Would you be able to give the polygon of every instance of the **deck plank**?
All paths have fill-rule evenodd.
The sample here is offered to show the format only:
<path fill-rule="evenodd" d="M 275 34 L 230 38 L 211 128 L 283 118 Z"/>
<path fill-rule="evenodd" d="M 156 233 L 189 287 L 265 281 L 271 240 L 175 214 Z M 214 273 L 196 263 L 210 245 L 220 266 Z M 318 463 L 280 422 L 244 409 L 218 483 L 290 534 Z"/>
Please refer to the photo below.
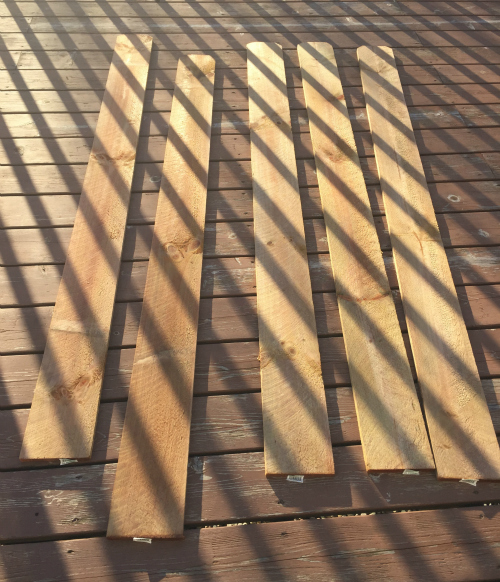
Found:
<path fill-rule="evenodd" d="M 42 228 L 68 226 L 73 225 L 80 194 L 43 195 L 35 196 L 16 195 L 0 197 L 0 213 L 4 228 L 37 227 Z M 436 214 L 463 212 L 492 211 L 500 211 L 500 192 L 496 181 L 483 181 L 481 182 L 447 182 L 430 184 L 429 187 Z M 209 191 L 207 202 L 207 222 L 228 222 L 238 220 L 249 220 L 253 217 L 252 196 L 251 190 L 236 189 L 232 190 Z M 158 196 L 157 192 L 145 193 L 136 192 L 132 194 L 128 219 L 128 225 L 148 224 L 154 222 Z M 311 186 L 300 190 L 304 218 L 321 218 L 322 212 L 318 188 Z M 385 214 L 381 190 L 379 184 L 367 187 L 373 214 L 379 216 Z"/>
<path fill-rule="evenodd" d="M 197 354 L 194 390 L 194 394 L 244 393 L 260 390 L 260 380 L 257 341 L 242 342 L 199 344 Z M 3 356 L 2 398 L 1 403 L 6 407 L 29 404 L 35 385 L 41 359 L 40 354 L 20 354 L 16 355 Z M 126 397 L 128 389 L 134 354 L 133 346 L 109 350 L 103 381 L 102 398 L 107 401 Z M 500 377 L 500 364 L 498 358 L 499 329 L 488 327 L 487 329 L 471 330 L 469 335 L 480 376 L 483 378 Z M 322 368 L 325 385 L 329 387 L 346 385 L 350 383 L 344 344 L 341 337 L 319 338 Z M 413 360 L 410 351 L 408 337 L 404 335 L 411 366 L 414 374 Z"/>
<path fill-rule="evenodd" d="M 0 304 L 5 307 L 32 306 L 54 303 L 61 276 L 63 264 L 56 265 L 34 265 L 14 267 L 4 267 L 0 269 Z M 205 298 L 226 296 L 231 297 L 254 294 L 256 287 L 254 261 L 254 257 L 234 257 L 226 258 L 204 259 L 201 284 L 201 296 Z M 455 248 L 446 251 L 453 278 L 456 286 L 500 283 L 500 247 Z M 122 262 L 117 288 L 116 302 L 124 302 L 141 300 L 144 290 L 148 261 Z M 335 287 L 328 254 L 308 255 L 309 268 L 313 293 L 334 291 Z M 391 251 L 385 251 L 382 255 L 391 288 L 395 289 L 398 285 Z"/>
<path fill-rule="evenodd" d="M 63 73 L 53 70 L 21 69 L 17 70 L 0 70 L 0 79 L 3 91 L 14 91 L 56 90 L 64 93 L 69 90 L 104 90 L 107 76 L 107 69 L 70 69 Z M 400 65 L 399 69 L 403 85 L 428 84 L 433 85 L 471 83 L 498 83 L 500 78 L 500 64 L 464 64 L 456 63 L 430 65 L 416 64 Z M 215 88 L 236 88 L 247 89 L 247 74 L 245 68 L 222 68 L 216 72 Z M 174 89 L 175 69 L 157 69 L 151 69 L 147 84 L 147 89 Z M 353 65 L 340 67 L 341 80 L 346 87 L 361 86 L 359 68 Z M 286 68 L 287 87 L 301 87 L 300 70 L 296 64 Z"/>
<path fill-rule="evenodd" d="M 323 3 L 316 7 L 314 3 L 295 1 L 287 3 L 273 2 L 237 2 L 233 5 L 225 2 L 205 2 L 199 5 L 186 2 L 138 3 L 116 2 L 110 7 L 108 2 L 48 1 L 42 7 L 32 2 L 18 2 L 14 5 L 5 4 L 0 7 L 0 16 L 45 17 L 48 13 L 52 17 L 148 17 L 197 18 L 201 16 L 212 17 L 259 17 L 270 18 L 288 16 L 351 16 L 355 17 L 379 15 L 384 16 L 413 15 L 464 15 L 479 16 L 496 15 L 500 12 L 494 2 L 423 2 L 411 1 L 388 4 L 379 0 L 361 1 L 356 0 L 348 3 L 344 2 Z"/>
<path fill-rule="evenodd" d="M 256 308 L 256 299 L 252 295 L 241 297 L 202 298 L 200 305 L 200 318 L 198 326 L 198 342 L 208 343 L 223 341 L 245 341 L 258 339 Z M 2 335 L 2 353 L 7 354 L 42 351 L 46 342 L 53 306 L 48 305 L 35 307 L 14 307 L 5 309 L 0 328 Z M 461 286 L 457 292 L 459 305 L 463 312 L 466 324 L 469 329 L 500 326 L 500 316 L 499 285 Z M 115 306 L 111 327 L 110 348 L 133 345 L 138 332 L 138 324 L 142 308 L 142 301 L 119 303 Z M 339 317 L 337 299 L 333 293 L 314 293 L 312 301 L 315 311 L 317 332 L 319 336 L 340 335 L 342 331 Z M 392 291 L 400 319 L 401 327 L 406 330 L 398 289 Z"/>
<path fill-rule="evenodd" d="M 2 245 L 3 265 L 48 264 L 64 263 L 72 229 L 67 227 L 55 228 L 6 229 L 0 231 L 0 240 Z M 441 232 L 445 247 L 478 247 L 499 245 L 500 237 L 499 212 L 470 212 L 437 215 L 438 224 Z M 238 257 L 255 255 L 255 247 L 253 233 L 253 223 L 248 221 L 210 223 L 206 226 L 204 256 L 210 258 L 229 256 Z M 122 261 L 141 260 L 148 259 L 150 250 L 153 230 L 150 224 L 128 226 L 125 236 Z M 305 220 L 306 242 L 308 253 L 313 254 L 327 252 L 326 233 L 323 220 L 319 218 Z M 377 216 L 375 221 L 382 250 L 390 250 L 390 240 L 385 216 Z"/>

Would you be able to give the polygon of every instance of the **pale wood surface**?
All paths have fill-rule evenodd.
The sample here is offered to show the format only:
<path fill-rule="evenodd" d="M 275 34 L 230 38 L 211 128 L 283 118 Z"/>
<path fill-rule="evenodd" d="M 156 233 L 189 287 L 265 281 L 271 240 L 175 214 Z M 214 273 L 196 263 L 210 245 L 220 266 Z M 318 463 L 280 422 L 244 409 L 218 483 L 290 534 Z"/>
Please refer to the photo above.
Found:
<path fill-rule="evenodd" d="M 82 187 L 82 192 L 48 336 L 44 356 L 20 457 L 24 459 L 57 458 L 87 458 L 91 456 L 95 424 L 107 350 L 127 217 L 152 41 L 150 36 L 121 37 L 117 40 L 89 162 Z"/>
<path fill-rule="evenodd" d="M 394 259 L 419 382 L 422 392 L 438 477 L 458 479 L 500 479 L 500 452 L 475 362 L 421 163 L 392 50 L 387 47 L 360 47 L 358 51 L 364 92 L 393 250 Z"/>
<path fill-rule="evenodd" d="M 215 63 L 211 56 L 197 55 L 180 59 L 172 108 L 172 121 L 169 129 L 152 246 L 148 269 L 129 396 L 108 528 L 108 537 L 119 538 L 144 537 L 176 538 L 183 537 L 184 512 L 199 308 L 202 266 Z"/>
<path fill-rule="evenodd" d="M 434 463 L 391 292 L 358 155 L 333 49 L 328 43 L 305 43 L 298 46 L 303 83 L 322 205 L 339 310 L 357 413 L 366 468 L 370 471 L 434 468 Z"/>
<path fill-rule="evenodd" d="M 333 459 L 328 431 L 328 422 L 309 271 L 288 100 L 286 91 L 285 72 L 281 46 L 274 43 L 250 43 L 248 48 L 249 109 L 253 195 L 260 359 L 263 405 L 265 467 L 266 474 L 333 474 Z"/>

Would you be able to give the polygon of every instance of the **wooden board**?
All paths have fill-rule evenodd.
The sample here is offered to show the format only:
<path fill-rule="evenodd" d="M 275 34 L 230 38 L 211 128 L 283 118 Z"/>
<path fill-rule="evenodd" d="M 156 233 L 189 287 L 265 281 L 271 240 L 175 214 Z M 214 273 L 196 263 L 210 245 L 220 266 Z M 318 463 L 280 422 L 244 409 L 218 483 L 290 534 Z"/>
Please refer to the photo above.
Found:
<path fill-rule="evenodd" d="M 265 469 L 267 475 L 291 475 L 330 474 L 334 472 L 332 452 L 328 436 L 328 423 L 307 255 L 288 100 L 286 90 L 285 71 L 281 47 L 273 43 L 252 43 L 248 45 L 249 110 L 253 187 L 257 292 L 264 431 Z"/>
<path fill-rule="evenodd" d="M 152 40 L 149 36 L 126 37 L 120 36 L 117 41 L 89 163 L 82 188 L 82 193 L 55 307 L 29 420 L 20 456 L 22 460 L 42 458 L 90 458 L 108 342 L 126 224 Z"/>
<path fill-rule="evenodd" d="M 197 55 L 180 59 L 172 108 L 172 122 L 169 129 L 152 248 L 150 257 L 128 403 L 108 528 L 108 537 L 118 538 L 144 537 L 176 538 L 183 537 L 184 508 L 195 362 L 203 249 L 215 64 L 211 56 Z"/>
<path fill-rule="evenodd" d="M 363 84 L 395 262 L 419 382 L 423 395 L 427 421 L 439 478 L 500 480 L 500 452 L 477 370 L 426 182 L 392 51 L 386 47 L 361 47 L 358 51 Z"/>
<path fill-rule="evenodd" d="M 368 471 L 385 471 L 411 469 L 434 469 L 434 463 L 391 292 L 356 147 L 338 70 L 332 47 L 326 43 L 305 43 L 298 46 L 305 97 L 330 255 L 335 280 L 336 294 L 354 395 L 366 467 Z"/>

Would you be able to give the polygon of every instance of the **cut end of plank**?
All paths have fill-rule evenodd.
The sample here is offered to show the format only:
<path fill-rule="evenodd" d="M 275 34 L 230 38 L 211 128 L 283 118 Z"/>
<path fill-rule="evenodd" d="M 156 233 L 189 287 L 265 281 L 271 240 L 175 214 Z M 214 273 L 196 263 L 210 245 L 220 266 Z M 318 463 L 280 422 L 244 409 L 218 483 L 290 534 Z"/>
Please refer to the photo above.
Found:
<path fill-rule="evenodd" d="M 113 533 L 108 529 L 106 536 L 107 539 L 114 540 L 131 540 L 135 542 L 139 542 L 151 544 L 153 540 L 168 539 L 177 540 L 181 540 L 185 539 L 184 533 L 180 534 L 164 535 L 153 535 L 149 534 L 139 535 L 135 535 L 130 534 L 126 535 L 122 535 L 118 533 Z"/>
<path fill-rule="evenodd" d="M 255 42 L 251 42 L 246 45 L 246 49 L 252 52 L 259 51 L 265 47 L 271 48 L 276 47 L 280 50 L 279 54 L 281 57 L 282 49 L 282 45 L 272 42 L 261 42 L 257 41 Z"/>
<path fill-rule="evenodd" d="M 66 464 L 89 460 L 92 455 L 92 442 L 86 443 L 76 443 L 72 447 L 70 442 L 64 442 L 64 437 L 59 436 L 53 439 L 41 439 L 39 431 L 35 430 L 33 436 L 28 433 L 29 424 L 28 424 L 25 435 L 19 458 L 21 462 L 40 461 L 40 460 L 53 461 L 59 461 L 61 465 Z M 36 444 L 32 447 L 28 443 L 32 441 Z M 38 433 L 38 439 L 35 437 Z"/>
<path fill-rule="evenodd" d="M 359 60 L 364 59 L 375 57 L 380 57 L 383 59 L 388 57 L 394 60 L 394 53 L 392 48 L 387 46 L 373 46 L 366 45 L 358 47 L 357 51 L 357 55 Z"/>
<path fill-rule="evenodd" d="M 149 60 L 149 54 L 152 48 L 153 37 L 151 35 L 143 34 L 134 34 L 126 35 L 122 34 L 117 36 L 115 46 L 115 50 L 119 45 L 123 45 L 133 47 L 136 51 L 140 52 L 144 51 L 148 53 L 148 62 Z"/>

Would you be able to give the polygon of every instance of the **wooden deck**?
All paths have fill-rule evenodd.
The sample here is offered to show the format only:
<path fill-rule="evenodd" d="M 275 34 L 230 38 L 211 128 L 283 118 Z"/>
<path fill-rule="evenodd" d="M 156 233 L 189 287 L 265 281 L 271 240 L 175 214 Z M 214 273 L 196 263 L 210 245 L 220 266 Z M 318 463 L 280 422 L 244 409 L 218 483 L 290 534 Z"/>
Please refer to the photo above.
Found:
<path fill-rule="evenodd" d="M 156 582 L 165 579 L 221 581 L 472 581 L 500 579 L 500 483 L 437 482 L 435 475 L 366 474 L 336 301 L 295 45 L 302 41 L 327 41 L 334 46 L 391 285 L 408 347 L 356 56 L 357 45 L 382 44 L 394 47 L 415 133 L 461 305 L 497 432 L 500 428 L 500 6 L 499 2 L 364 1 L 256 2 L 5 0 L 0 6 L 0 254 L 1 351 L 0 426 L 0 580 L 20 582 L 79 580 Z M 217 62 L 206 232 L 184 541 L 106 541 L 107 521 L 140 314 L 177 61 L 182 53 L 211 53 Z M 152 33 L 154 44 L 126 237 L 93 456 L 89 462 L 62 466 L 47 461 L 21 465 L 18 457 L 95 127 L 117 33 Z M 332 478 L 306 478 L 304 485 L 264 476 L 255 285 L 246 55 L 245 44 L 257 40 L 280 42 L 284 48 L 309 259 L 336 471 Z"/>

